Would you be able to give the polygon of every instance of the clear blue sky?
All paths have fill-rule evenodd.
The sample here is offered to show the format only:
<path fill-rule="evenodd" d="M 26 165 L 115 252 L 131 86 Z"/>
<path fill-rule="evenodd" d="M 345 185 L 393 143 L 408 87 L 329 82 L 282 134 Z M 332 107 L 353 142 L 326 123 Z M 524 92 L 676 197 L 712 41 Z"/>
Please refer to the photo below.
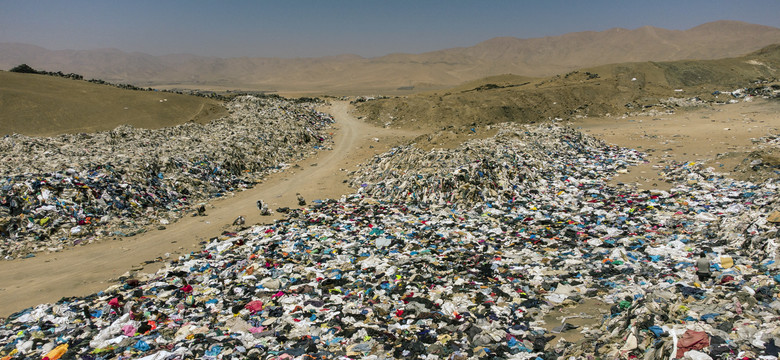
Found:
<path fill-rule="evenodd" d="M 485 0 L 399 1 L 279 0 L 275 1 L 127 0 L 120 1 L 106 0 L 0 0 L 0 42 L 30 43 L 54 50 L 112 48 L 130 52 L 136 51 L 157 55 L 180 53 L 224 57 L 317 57 L 351 53 L 369 58 L 396 52 L 417 53 L 474 44 L 498 36 L 533 38 L 582 31 L 600 31 L 616 27 L 632 29 L 647 25 L 670 29 L 684 30 L 707 22 L 726 19 L 780 27 L 780 0 L 650 0 L 579 0 L 491 1 Z"/>

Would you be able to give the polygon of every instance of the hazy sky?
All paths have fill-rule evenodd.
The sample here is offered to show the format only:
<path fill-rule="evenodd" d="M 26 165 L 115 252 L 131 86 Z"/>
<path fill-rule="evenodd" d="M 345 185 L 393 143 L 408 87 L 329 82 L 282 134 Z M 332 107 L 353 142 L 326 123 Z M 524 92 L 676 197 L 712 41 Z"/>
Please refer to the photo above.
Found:
<path fill-rule="evenodd" d="M 0 0 L 0 42 L 17 42 L 38 45 L 52 50 L 114 48 L 130 52 L 135 51 L 158 55 L 180 53 L 224 57 L 317 57 L 351 53 L 369 58 L 396 52 L 417 53 L 447 48 L 472 45 L 497 36 L 532 38 L 589 30 L 600 31 L 615 27 L 634 29 L 646 25 L 681 30 L 712 21 L 726 19 L 780 27 L 780 0 L 655 0 L 651 1 L 617 0 L 579 0 L 491 1 L 485 0 L 399 1 L 279 0 L 275 1 L 125 0 L 121 1 L 101 0 Z"/>

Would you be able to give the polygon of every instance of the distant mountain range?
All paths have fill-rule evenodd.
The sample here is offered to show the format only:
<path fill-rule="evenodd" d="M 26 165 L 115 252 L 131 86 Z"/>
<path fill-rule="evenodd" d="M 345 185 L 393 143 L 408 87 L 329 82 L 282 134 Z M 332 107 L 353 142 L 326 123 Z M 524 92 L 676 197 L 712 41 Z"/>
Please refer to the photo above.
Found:
<path fill-rule="evenodd" d="M 400 87 L 435 88 L 445 87 L 488 76 L 509 73 L 527 76 L 546 76 L 581 68 L 612 63 L 693 59 L 715 59 L 743 55 L 771 44 L 780 43 L 780 28 L 733 21 L 716 21 L 682 31 L 647 26 L 632 30 L 617 28 L 599 32 L 588 31 L 543 38 L 523 39 L 508 37 L 493 38 L 470 47 L 445 49 L 418 54 L 393 54 L 372 58 L 349 55 L 314 58 L 217 58 L 182 54 L 158 56 L 135 52 L 130 53 L 115 49 L 81 50 L 48 50 L 34 45 L 14 43 L 0 43 L 0 69 L 7 70 L 23 62 L 39 70 L 71 72 L 116 83 L 128 83 L 140 86 L 160 86 L 188 88 L 234 88 L 261 90 L 342 92 L 394 90 Z"/>

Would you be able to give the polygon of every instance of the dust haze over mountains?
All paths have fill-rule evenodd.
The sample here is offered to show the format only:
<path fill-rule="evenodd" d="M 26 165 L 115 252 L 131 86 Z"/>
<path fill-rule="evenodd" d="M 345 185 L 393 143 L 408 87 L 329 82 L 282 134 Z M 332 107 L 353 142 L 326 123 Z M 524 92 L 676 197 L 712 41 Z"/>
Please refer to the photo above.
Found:
<path fill-rule="evenodd" d="M 220 58 L 189 55 L 171 55 L 155 56 L 137 52 L 130 53 L 115 49 L 51 51 L 34 45 L 14 43 L 0 43 L 0 68 L 5 69 L 24 63 L 37 69 L 78 73 L 88 78 L 97 78 L 112 82 L 165 88 L 242 89 L 273 91 L 306 91 L 338 93 L 365 92 L 390 92 L 399 88 L 438 89 L 489 76 L 509 73 L 527 76 L 547 76 L 567 72 L 575 69 L 612 63 L 693 59 L 714 59 L 739 56 L 780 41 L 780 28 L 735 21 L 716 21 L 685 30 L 670 30 L 649 26 L 631 30 L 619 28 L 598 32 L 580 32 L 551 37 L 524 39 L 509 37 L 493 38 L 469 47 L 444 49 L 417 54 L 393 54 L 371 58 L 349 55 L 313 58 Z"/>

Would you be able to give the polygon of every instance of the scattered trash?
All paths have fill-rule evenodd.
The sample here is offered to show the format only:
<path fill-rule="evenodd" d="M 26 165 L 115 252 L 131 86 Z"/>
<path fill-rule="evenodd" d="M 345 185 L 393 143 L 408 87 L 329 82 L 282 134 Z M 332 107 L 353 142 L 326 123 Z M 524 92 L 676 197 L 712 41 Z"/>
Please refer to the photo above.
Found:
<path fill-rule="evenodd" d="M 105 237 L 133 235 L 192 213 L 205 215 L 205 207 L 199 207 L 209 199 L 227 196 L 252 186 L 262 177 L 285 168 L 287 163 L 301 159 L 317 151 L 330 148 L 331 140 L 326 129 L 334 122 L 330 116 L 314 111 L 315 103 L 295 102 L 279 98 L 261 98 L 242 95 L 226 105 L 231 115 L 204 125 L 192 123 L 156 130 L 136 129 L 123 125 L 111 131 L 89 134 L 76 134 L 45 138 L 12 135 L 0 138 L 0 159 L 4 165 L 0 171 L 0 234 L 3 238 L 0 254 L 5 259 L 11 259 L 42 251 L 57 251 L 69 246 L 97 241 Z"/>
<path fill-rule="evenodd" d="M 643 161 L 641 152 L 609 146 L 570 129 L 553 126 L 502 125 L 494 138 L 469 141 L 457 149 L 424 151 L 412 146 L 397 147 L 372 159 L 353 174 L 356 193 L 338 200 L 313 201 L 307 208 L 278 209 L 289 216 L 270 225 L 256 226 L 210 239 L 201 250 L 170 261 L 153 275 L 133 274 L 102 292 L 82 298 L 64 298 L 55 304 L 42 304 L 8 316 L 0 330 L 0 357 L 37 358 L 64 344 L 70 358 L 203 359 L 405 358 L 426 359 L 506 358 L 516 359 L 625 358 L 754 358 L 778 355 L 775 343 L 780 326 L 777 224 L 767 220 L 779 207 L 776 178 L 760 184 L 730 180 L 690 162 L 664 168 L 665 176 L 676 184 L 670 191 L 638 191 L 628 186 L 610 186 L 607 180 L 621 169 Z M 591 326 L 575 326 L 568 317 L 547 326 L 544 315 L 579 304 L 587 298 L 598 298 L 608 304 Z M 711 279 L 699 283 L 695 255 L 706 250 L 711 267 Z M 567 341 L 575 333 L 581 340 Z"/>

